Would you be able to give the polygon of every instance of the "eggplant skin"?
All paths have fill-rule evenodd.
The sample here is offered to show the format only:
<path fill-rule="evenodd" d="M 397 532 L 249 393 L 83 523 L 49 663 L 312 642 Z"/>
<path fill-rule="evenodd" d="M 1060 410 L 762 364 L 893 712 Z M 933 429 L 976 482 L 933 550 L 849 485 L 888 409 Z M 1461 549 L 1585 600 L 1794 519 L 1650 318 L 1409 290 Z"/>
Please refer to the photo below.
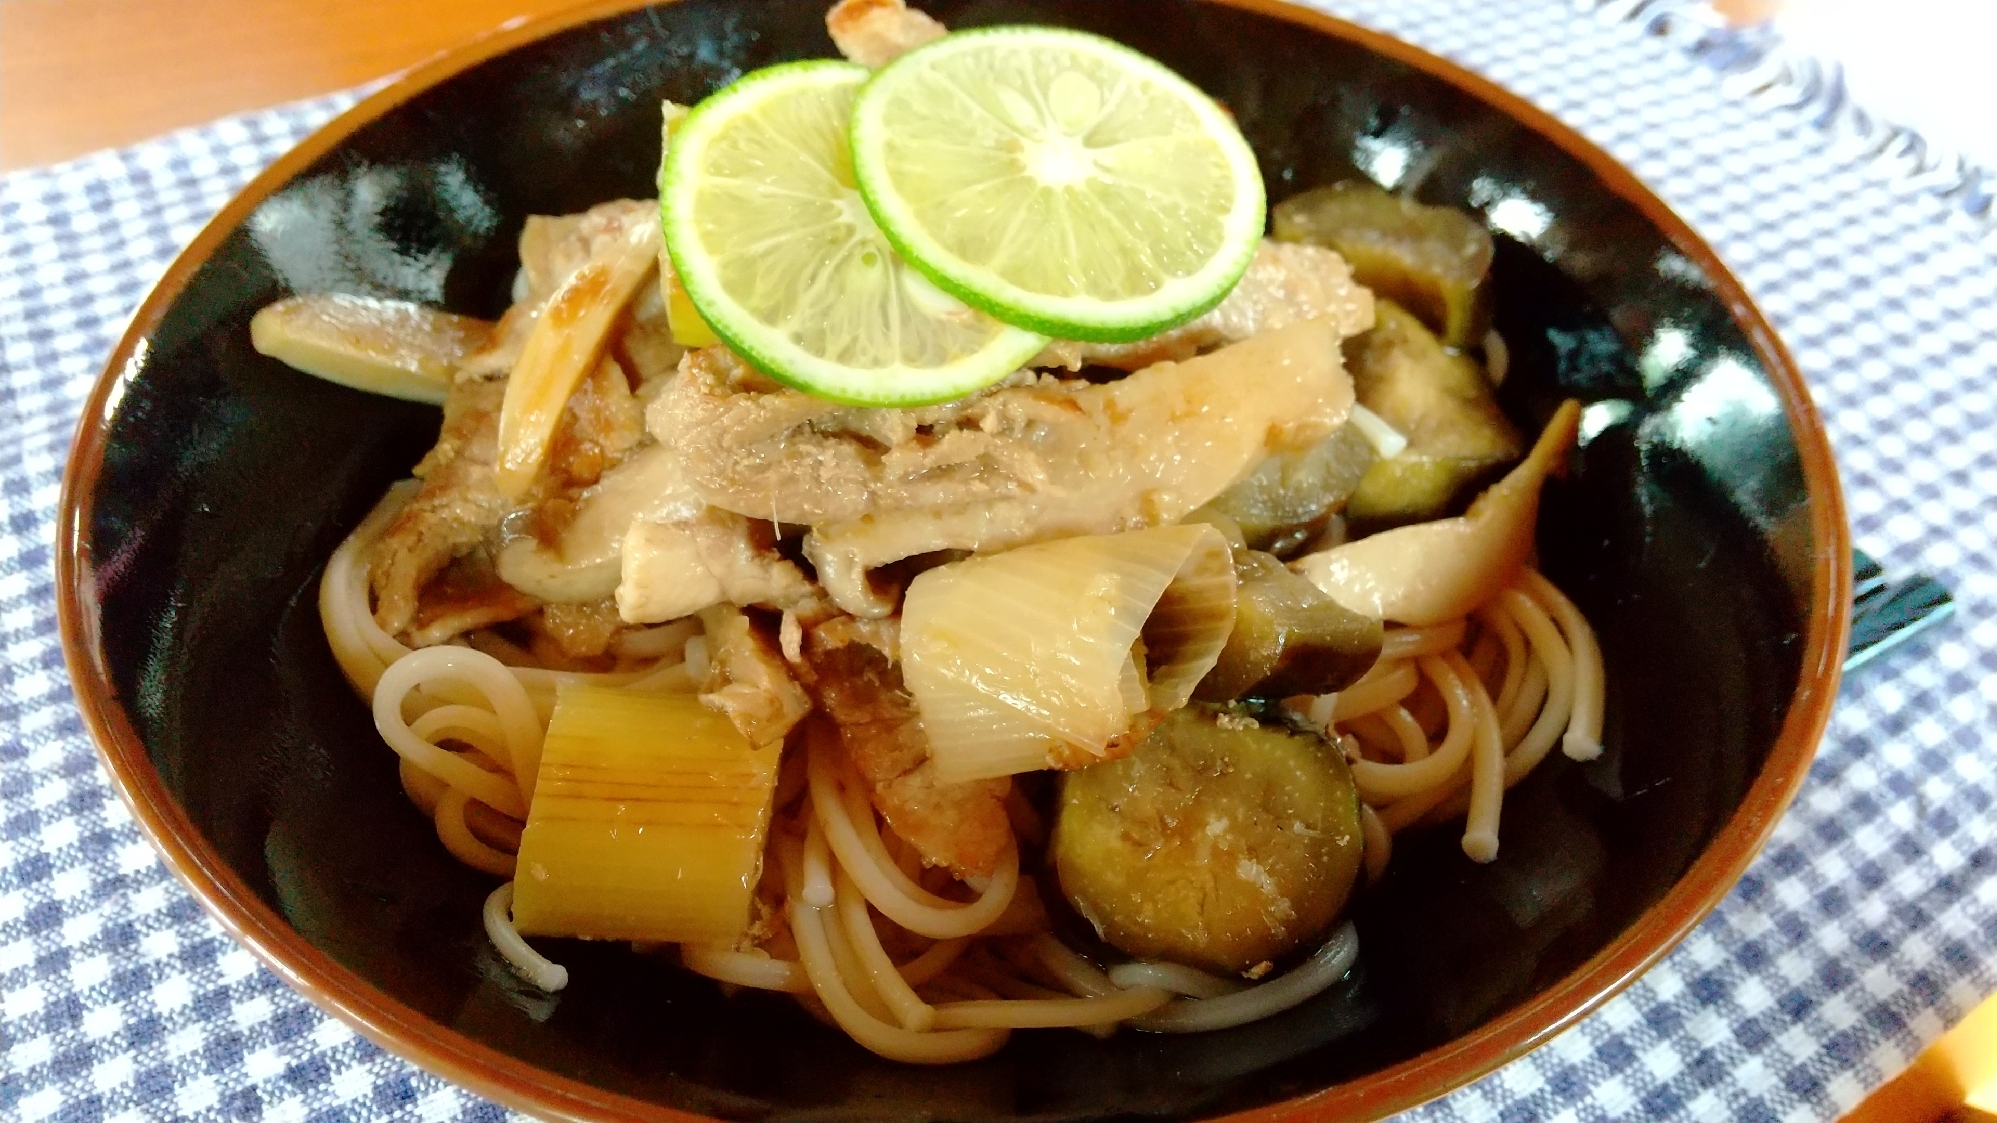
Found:
<path fill-rule="evenodd" d="M 1408 438 L 1408 446 L 1396 455 L 1372 462 L 1349 499 L 1343 512 L 1354 532 L 1365 532 L 1447 516 L 1481 484 L 1524 454 L 1524 439 L 1500 410 L 1483 370 L 1465 357 L 1449 351 L 1415 316 L 1384 298 L 1376 304 L 1376 327 L 1344 344 L 1345 360 L 1354 382 L 1357 399 Z"/>
<path fill-rule="evenodd" d="M 1490 320 L 1488 275 L 1495 248 L 1491 235 L 1475 216 L 1452 207 L 1424 205 L 1361 181 L 1348 181 L 1306 191 L 1273 207 L 1272 220 L 1275 240 L 1318 244 L 1335 250 L 1351 265 L 1355 278 L 1378 296 L 1393 300 L 1418 315 L 1447 347 L 1462 348 L 1481 338 Z"/>
<path fill-rule="evenodd" d="M 1193 696 L 1203 701 L 1226 702 L 1249 697 L 1278 698 L 1300 694 L 1319 694 L 1345 689 L 1374 665 L 1384 640 L 1382 621 L 1347 609 L 1269 553 L 1237 548 L 1234 552 L 1236 598 L 1234 626 L 1213 668 L 1201 681 Z"/>
<path fill-rule="evenodd" d="M 1360 870 L 1362 849 L 1358 799 L 1347 766 L 1336 748 L 1314 736 L 1258 723 L 1241 711 L 1194 704 L 1169 714 L 1130 756 L 1065 775 L 1050 855 L 1065 896 L 1106 942 L 1133 957 L 1170 961 L 1222 973 L 1251 973 L 1322 936 L 1343 909 Z"/>

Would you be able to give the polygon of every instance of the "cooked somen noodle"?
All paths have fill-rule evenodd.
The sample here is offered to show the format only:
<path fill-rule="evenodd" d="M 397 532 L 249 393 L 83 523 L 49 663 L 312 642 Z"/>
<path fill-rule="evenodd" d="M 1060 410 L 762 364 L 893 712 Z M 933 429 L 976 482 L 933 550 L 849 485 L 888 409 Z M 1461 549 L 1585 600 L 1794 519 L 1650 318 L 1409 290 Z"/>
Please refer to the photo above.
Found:
<path fill-rule="evenodd" d="M 786 992 L 881 1056 L 924 1064 L 990 1055 L 1020 1028 L 1207 1032 L 1271 1016 L 1333 987 L 1360 954 L 1348 897 L 1391 872 L 1392 838 L 1416 828 L 1456 831 L 1468 860 L 1498 859 L 1505 794 L 1560 746 L 1575 761 L 1600 755 L 1605 687 L 1601 651 L 1583 614 L 1532 565 L 1539 496 L 1576 441 L 1576 403 L 1556 410 L 1530 452 L 1491 402 L 1481 370 L 1397 310 L 1393 340 L 1339 350 L 1373 323 L 1374 296 L 1330 248 L 1272 241 L 1221 306 L 1179 329 L 1133 344 L 1052 343 L 1028 370 L 961 401 L 912 409 L 844 408 L 782 387 L 685 326 L 649 202 L 528 222 L 513 306 L 496 325 L 347 298 L 297 297 L 259 321 L 257 346 L 317 374 L 445 405 L 441 437 L 412 480 L 395 485 L 327 561 L 318 604 L 331 650 L 399 761 L 402 786 L 452 856 L 497 880 L 483 917 L 494 946 L 535 986 L 559 991 L 569 974 L 524 937 L 624 941 L 731 987 Z M 928 33 L 875 2 L 841 45 L 870 59 Z M 1363 482 L 1377 525 L 1344 525 L 1339 511 Z M 1517 465 L 1454 518 L 1492 466 Z"/>

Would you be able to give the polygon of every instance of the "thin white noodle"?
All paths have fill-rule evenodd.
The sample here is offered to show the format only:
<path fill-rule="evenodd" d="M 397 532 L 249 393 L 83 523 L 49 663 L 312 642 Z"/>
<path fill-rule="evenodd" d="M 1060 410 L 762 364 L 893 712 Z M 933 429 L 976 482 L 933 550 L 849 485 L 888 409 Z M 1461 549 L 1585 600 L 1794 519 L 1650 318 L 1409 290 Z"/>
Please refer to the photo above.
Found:
<path fill-rule="evenodd" d="M 995 873 L 977 902 L 951 907 L 939 907 L 923 902 L 896 885 L 893 879 L 905 877 L 888 861 L 876 859 L 863 842 L 858 828 L 848 815 L 833 770 L 828 742 L 822 724 L 814 726 L 808 744 L 808 778 L 813 822 L 820 826 L 842 867 L 851 874 L 869 902 L 891 920 L 914 933 L 938 940 L 977 934 L 1003 913 L 1018 885 L 1018 855 L 1016 847 L 1008 846 Z"/>
<path fill-rule="evenodd" d="M 1114 993 L 1119 989 L 1106 974 L 1054 937 L 1044 933 L 1033 938 L 1027 946 L 1038 960 L 1062 985 L 1075 994 L 1087 997 L 1100 997 Z"/>
<path fill-rule="evenodd" d="M 948 940 L 938 941 L 914 959 L 897 968 L 910 987 L 921 987 L 936 979 L 951 967 L 971 944 L 967 937 Z"/>
<path fill-rule="evenodd" d="M 1010 976 L 994 969 L 978 968 L 973 975 L 964 976 L 986 989 L 998 999 L 1029 1001 L 1072 998 L 1077 996 Z"/>
<path fill-rule="evenodd" d="M 1571 759 L 1584 762 L 1599 757 L 1602 751 L 1601 737 L 1603 717 L 1605 677 L 1600 649 L 1588 620 L 1562 591 L 1537 571 L 1525 570 L 1519 582 L 1530 595 L 1551 611 L 1566 638 L 1572 657 L 1574 688 L 1572 711 L 1562 743 L 1563 753 Z"/>
<path fill-rule="evenodd" d="M 342 543 L 329 560 L 320 585 L 319 602 L 322 623 L 341 669 L 364 698 L 371 695 L 382 670 L 409 650 L 381 631 L 368 610 L 367 578 L 359 555 L 382 533 L 421 486 L 417 480 L 405 480 L 391 486 L 362 523 Z"/>
<path fill-rule="evenodd" d="M 455 788 L 447 788 L 440 798 L 433 817 L 439 838 L 448 851 L 461 862 L 481 871 L 510 879 L 515 875 L 516 857 L 488 846 L 473 834 L 465 820 L 467 801 L 466 794 Z"/>
<path fill-rule="evenodd" d="M 779 840 L 777 848 L 784 867 L 791 929 L 815 995 L 838 1025 L 859 1044 L 889 1059 L 910 1063 L 946 1064 L 987 1056 L 1001 1048 L 1009 1035 L 1003 1030 L 965 1030 L 917 1033 L 882 1021 L 866 1012 L 848 990 L 835 961 L 822 910 L 813 909 L 802 901 L 802 858 L 797 843 L 787 837 Z"/>
<path fill-rule="evenodd" d="M 1123 988 L 1147 987 L 1167 990 L 1182 996 L 1201 999 L 1222 997 L 1245 989 L 1243 984 L 1183 965 L 1169 962 L 1138 961 L 1115 965 L 1108 970 L 1108 978 L 1116 985 Z"/>
<path fill-rule="evenodd" d="M 1542 760 L 1568 724 L 1575 686 L 1570 653 L 1553 622 L 1534 600 L 1516 589 L 1506 589 L 1498 595 L 1499 602 L 1520 626 L 1534 649 L 1535 656 L 1546 668 L 1549 695 L 1537 719 L 1519 744 L 1507 757 L 1505 774 L 1508 786 L 1523 778 Z"/>
<path fill-rule="evenodd" d="M 1501 673 L 1505 654 L 1502 644 L 1490 629 L 1480 626 L 1475 639 L 1465 651 L 1466 660 L 1485 687 L 1487 692 L 1494 696 L 1501 685 Z"/>
<path fill-rule="evenodd" d="M 1363 799 L 1375 804 L 1416 794 L 1445 781 L 1465 760 L 1472 746 L 1473 735 L 1472 704 L 1469 688 L 1449 662 L 1438 656 L 1422 656 L 1419 661 L 1422 670 L 1437 687 L 1447 707 L 1449 723 L 1443 742 L 1432 755 L 1409 763 L 1391 764 L 1361 760 L 1351 765 L 1353 779 Z"/>
<path fill-rule="evenodd" d="M 1505 660 L 1504 673 L 1494 703 L 1500 715 L 1509 713 L 1523 683 L 1526 668 L 1530 660 L 1530 652 L 1523 637 L 1509 615 L 1489 602 L 1479 607 L 1474 614 L 1490 634 L 1495 634 L 1503 647 Z"/>
<path fill-rule="evenodd" d="M 850 876 L 841 868 L 838 872 L 836 910 L 848 941 L 873 988 L 900 1024 L 908 1030 L 925 1031 L 937 1027 L 936 1010 L 918 996 L 882 946 L 864 898 Z"/>
<path fill-rule="evenodd" d="M 1377 712 L 1376 716 L 1393 728 L 1403 745 L 1405 762 L 1420 761 L 1432 753 L 1433 748 L 1420 724 L 1403 704 L 1395 704 Z"/>
<path fill-rule="evenodd" d="M 1332 986 L 1348 972 L 1359 950 L 1356 928 L 1349 921 L 1340 926 L 1325 943 L 1302 964 L 1286 974 L 1231 995 L 1208 999 L 1179 999 L 1154 1012 L 1129 1023 L 1140 1030 L 1175 1033 L 1203 1032 L 1229 1028 L 1266 1018 L 1299 1005 Z"/>
<path fill-rule="evenodd" d="M 415 651 L 399 659 L 383 673 L 372 702 L 377 728 L 390 746 L 405 755 L 416 754 L 416 763 L 506 814 L 524 821 L 538 765 L 543 726 L 530 700 L 511 671 L 490 656 L 467 648 L 440 646 Z M 427 692 L 441 679 L 475 690 L 497 717 L 508 750 L 502 761 L 513 773 L 514 797 L 489 796 L 492 780 L 504 780 L 475 768 L 416 736 L 402 717 L 402 702 L 420 686 Z"/>
<path fill-rule="evenodd" d="M 1534 723 L 1546 699 L 1548 687 L 1547 669 L 1545 663 L 1528 645 L 1525 668 L 1521 678 L 1520 687 L 1510 706 L 1502 712 L 1501 727 L 1508 755 L 1514 752 Z"/>
<path fill-rule="evenodd" d="M 462 704 L 447 704 L 426 711 L 409 724 L 411 731 L 424 740 L 438 745 L 447 738 L 468 744 L 495 762 L 509 758 L 503 731 L 496 716 L 490 711 Z"/>
<path fill-rule="evenodd" d="M 750 988 L 803 995 L 812 993 L 812 987 L 801 963 L 773 958 L 766 953 L 737 951 L 730 949 L 681 945 L 682 962 L 691 971 L 719 981 Z"/>
<path fill-rule="evenodd" d="M 1378 658 L 1380 662 L 1407 660 L 1426 655 L 1435 655 L 1458 648 L 1464 639 L 1467 623 L 1461 618 L 1440 624 L 1423 627 L 1389 628 L 1384 634 L 1382 646 Z"/>
<path fill-rule="evenodd" d="M 1155 988 L 1119 989 L 1106 996 L 959 1002 L 939 1004 L 933 1007 L 937 1029 L 992 1028 L 1081 1028 L 1112 1024 L 1150 1013 L 1173 1000 L 1172 992 Z"/>
<path fill-rule="evenodd" d="M 385 742 L 406 760 L 457 789 L 516 819 L 526 819 L 528 802 L 510 777 L 485 771 L 463 757 L 443 749 L 419 737 L 402 718 L 402 703 L 427 673 L 424 665 L 410 663 L 414 655 L 391 666 L 382 676 L 374 695 L 373 708 L 377 730 Z M 456 649 L 432 648 L 428 651 L 447 653 Z"/>
<path fill-rule="evenodd" d="M 874 985 L 838 920 L 834 909 L 812 910 L 823 922 L 822 930 L 844 988 L 868 1015 L 884 1024 L 899 1025 L 890 1008 Z"/>
<path fill-rule="evenodd" d="M 509 881 L 496 888 L 486 899 L 483 911 L 484 927 L 488 938 L 504 959 L 531 984 L 550 993 L 562 990 L 570 979 L 566 968 L 549 960 L 529 946 L 517 930 L 510 914 L 514 884 Z"/>
<path fill-rule="evenodd" d="M 697 617 L 687 617 L 682 619 L 653 627 L 624 632 L 613 641 L 613 650 L 619 657 L 635 659 L 660 659 L 670 656 L 682 658 L 686 640 L 701 632 L 702 626 Z"/>
<path fill-rule="evenodd" d="M 1488 863 L 1496 858 L 1499 846 L 1498 832 L 1504 792 L 1505 756 L 1497 715 L 1483 683 L 1460 653 L 1452 652 L 1442 657 L 1455 670 L 1471 696 L 1471 722 L 1473 734 L 1469 804 L 1465 831 L 1460 842 L 1464 853 L 1474 861 Z"/>
<path fill-rule="evenodd" d="M 1465 763 L 1444 781 L 1420 792 L 1377 808 L 1377 813 L 1381 823 L 1390 832 L 1398 832 L 1435 817 L 1431 814 L 1439 806 L 1461 794 L 1461 790 L 1471 779 L 1471 769 L 1466 755 Z"/>
<path fill-rule="evenodd" d="M 1333 708 L 1333 721 L 1342 722 L 1402 701 L 1418 687 L 1420 679 L 1416 666 L 1411 662 L 1400 661 L 1391 663 L 1378 663 L 1357 682 L 1338 692 Z"/>
<path fill-rule="evenodd" d="M 823 830 L 809 832 L 802 858 L 803 885 L 802 898 L 811 907 L 821 909 L 833 906 L 837 897 L 832 876 L 832 857 Z"/>
<path fill-rule="evenodd" d="M 398 775 L 406 795 L 426 816 L 434 817 L 436 807 L 444 791 L 449 790 L 449 785 L 422 769 L 406 758 L 398 757 Z"/>
<path fill-rule="evenodd" d="M 1329 737 L 1333 735 L 1333 725 L 1338 695 L 1336 691 L 1313 696 L 1303 714 L 1308 722 Z"/>
<path fill-rule="evenodd" d="M 920 855 L 897 836 L 880 834 L 872 804 L 849 772 L 842 776 L 835 767 L 834 784 L 846 822 L 851 825 L 865 852 L 895 889 L 917 903 L 940 909 L 950 910 L 964 907 L 964 902 L 952 900 L 930 892 L 919 880 L 923 870 Z M 888 847 L 888 837 L 903 849 L 903 858 L 898 861 Z M 807 787 L 810 775 L 807 761 Z"/>

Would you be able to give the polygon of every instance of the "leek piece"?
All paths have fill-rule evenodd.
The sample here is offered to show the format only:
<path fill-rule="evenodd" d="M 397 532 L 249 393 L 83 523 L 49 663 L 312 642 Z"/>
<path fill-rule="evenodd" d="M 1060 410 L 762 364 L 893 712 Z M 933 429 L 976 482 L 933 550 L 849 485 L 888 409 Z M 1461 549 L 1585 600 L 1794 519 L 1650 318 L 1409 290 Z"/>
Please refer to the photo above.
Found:
<path fill-rule="evenodd" d="M 531 329 L 507 382 L 501 407 L 495 480 L 502 495 L 516 501 L 524 496 L 541 470 L 563 411 L 577 386 L 598 364 L 609 332 L 642 283 L 655 273 L 661 238 L 657 221 L 633 221 L 554 292 Z"/>
<path fill-rule="evenodd" d="M 428 404 L 442 404 L 459 362 L 486 341 L 494 326 L 485 321 L 449 314 L 408 302 L 337 294 L 311 294 L 284 298 L 261 309 L 251 320 L 251 342 L 257 351 L 305 373 L 355 389 Z"/>
<path fill-rule="evenodd" d="M 753 748 L 729 720 L 686 695 L 652 694 L 574 683 L 561 686 L 545 742 L 535 792 L 519 851 L 512 916 L 521 934 L 731 946 L 748 926 L 752 896 L 759 874 L 779 761 L 779 747 Z"/>
<path fill-rule="evenodd" d="M 1548 475 L 1558 470 L 1576 441 L 1580 402 L 1570 399 L 1559 407 L 1525 460 L 1475 500 L 1464 515 L 1395 528 L 1298 559 L 1292 567 L 1350 611 L 1420 628 L 1461 618 L 1509 585 L 1532 553 L 1541 489 Z"/>
<path fill-rule="evenodd" d="M 1184 705 L 1196 683 L 1212 668 L 1233 625 L 1235 580 L 1227 539 L 1211 525 L 1191 524 L 1108 535 L 1072 538 L 974 558 L 929 570 L 912 581 L 904 602 L 901 638 L 904 681 L 919 707 L 939 781 L 983 779 L 1050 767 L 1076 768 L 1127 752 L 1145 726 L 1135 720 L 1144 712 L 1163 714 Z M 1136 666 L 1132 650 L 1141 642 L 1142 669 Z"/>

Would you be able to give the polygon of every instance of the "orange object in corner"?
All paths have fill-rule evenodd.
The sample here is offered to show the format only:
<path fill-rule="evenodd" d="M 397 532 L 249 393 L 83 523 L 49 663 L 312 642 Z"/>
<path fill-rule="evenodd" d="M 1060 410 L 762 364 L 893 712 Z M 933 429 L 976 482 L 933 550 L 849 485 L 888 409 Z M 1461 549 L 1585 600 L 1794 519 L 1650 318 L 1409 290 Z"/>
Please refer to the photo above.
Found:
<path fill-rule="evenodd" d="M 1907 1070 L 1862 1102 L 1842 1123 L 1935 1123 L 1944 1119 L 1962 1123 L 1997 1123 L 1997 997 L 1986 1001 L 1926 1051 Z"/>

